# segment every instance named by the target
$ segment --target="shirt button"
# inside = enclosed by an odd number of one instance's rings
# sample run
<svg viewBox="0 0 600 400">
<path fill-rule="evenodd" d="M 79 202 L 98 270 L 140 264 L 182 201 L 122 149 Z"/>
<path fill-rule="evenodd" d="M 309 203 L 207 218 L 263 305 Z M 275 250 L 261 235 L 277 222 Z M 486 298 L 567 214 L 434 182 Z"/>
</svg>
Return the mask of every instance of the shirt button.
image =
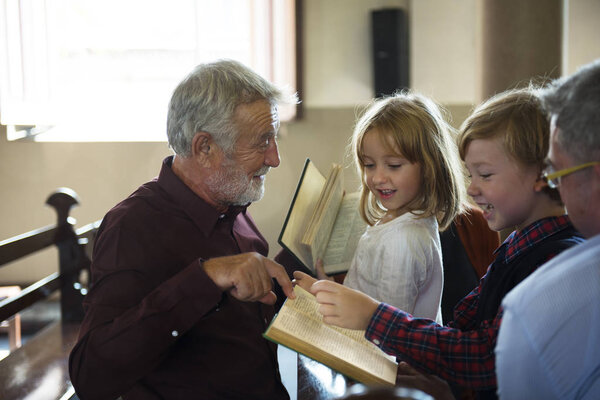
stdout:
<svg viewBox="0 0 600 400">
<path fill-rule="evenodd" d="M 225 214 L 221 214 L 219 217 L 219 219 L 221 219 L 225 218 L 226 215 Z"/>
<path fill-rule="evenodd" d="M 179 334 L 177 330 L 173 330 L 171 333 L 171 334 L 173 337 L 177 337 Z"/>
<path fill-rule="evenodd" d="M 379 341 L 381 340 L 375 339 L 374 338 L 373 343 L 376 345 L 380 345 L 381 342 Z"/>
</svg>

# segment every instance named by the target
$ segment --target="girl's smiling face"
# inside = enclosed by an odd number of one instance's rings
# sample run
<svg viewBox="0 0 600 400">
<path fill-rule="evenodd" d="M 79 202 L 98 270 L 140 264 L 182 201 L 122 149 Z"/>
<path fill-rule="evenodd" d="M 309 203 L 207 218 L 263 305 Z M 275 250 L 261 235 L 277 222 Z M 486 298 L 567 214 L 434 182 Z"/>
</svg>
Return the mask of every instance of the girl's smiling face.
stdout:
<svg viewBox="0 0 600 400">
<path fill-rule="evenodd" d="M 538 219 L 535 206 L 538 202 L 537 193 L 534 187 L 539 178 L 540 173 L 536 167 L 530 166 L 525 166 L 511 158 L 504 148 L 502 135 L 491 139 L 475 139 L 467 145 L 465 157 L 465 162 L 471 181 L 467 192 L 482 209 L 490 229 L 497 231 L 504 229 L 521 229 Z"/>
<path fill-rule="evenodd" d="M 397 152 L 390 150 L 390 146 L 386 146 L 382 141 L 385 136 L 379 133 L 376 127 L 366 133 L 362 143 L 362 160 L 364 171 L 364 179 L 369 189 L 378 200 L 387 210 L 383 222 L 401 215 L 410 210 L 406 207 L 419 196 L 421 189 L 421 169 L 419 164 L 412 163 L 405 159 Z"/>
</svg>

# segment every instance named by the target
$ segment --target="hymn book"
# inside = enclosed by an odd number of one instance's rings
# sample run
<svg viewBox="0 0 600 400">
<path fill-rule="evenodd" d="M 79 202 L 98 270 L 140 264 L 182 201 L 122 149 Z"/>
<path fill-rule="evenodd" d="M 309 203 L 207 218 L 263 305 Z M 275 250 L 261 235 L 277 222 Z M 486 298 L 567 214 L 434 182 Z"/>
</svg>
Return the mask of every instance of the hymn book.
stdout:
<svg viewBox="0 0 600 400">
<path fill-rule="evenodd" d="M 284 224 L 277 243 L 289 251 L 301 264 L 314 273 L 316 261 L 319 257 L 323 260 L 324 270 L 328 275 L 345 272 L 349 269 L 358 242 L 366 226 L 359 213 L 360 192 L 345 194 L 343 187 L 343 172 L 340 165 L 334 163 L 326 179 L 308 158 L 305 164 Z"/>
<path fill-rule="evenodd" d="M 319 304 L 313 295 L 296 285 L 294 291 L 296 295 L 295 299 L 287 299 L 281 309 L 276 315 L 264 334 L 265 338 L 305 355 L 363 384 L 394 385 L 396 380 L 397 364 L 394 357 L 388 355 L 364 337 L 365 331 L 345 329 L 323 323 L 322 315 L 318 311 Z"/>
</svg>

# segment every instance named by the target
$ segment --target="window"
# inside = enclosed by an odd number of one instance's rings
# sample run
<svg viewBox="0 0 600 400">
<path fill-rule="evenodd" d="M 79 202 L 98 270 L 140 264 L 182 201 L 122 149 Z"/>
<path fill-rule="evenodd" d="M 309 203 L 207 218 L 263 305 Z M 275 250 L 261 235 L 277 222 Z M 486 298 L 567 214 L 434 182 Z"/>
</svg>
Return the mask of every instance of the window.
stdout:
<svg viewBox="0 0 600 400">
<path fill-rule="evenodd" d="M 166 112 L 172 91 L 180 80 L 198 63 L 221 58 L 234 58 L 250 66 L 271 81 L 296 89 L 295 0 L 39 0 L 0 0 L 2 26 L 0 38 L 0 122 L 8 126 L 9 140 L 31 135 L 36 140 L 55 141 L 166 141 Z M 281 111 L 282 119 L 291 119 L 295 111 L 294 106 Z"/>
</svg>

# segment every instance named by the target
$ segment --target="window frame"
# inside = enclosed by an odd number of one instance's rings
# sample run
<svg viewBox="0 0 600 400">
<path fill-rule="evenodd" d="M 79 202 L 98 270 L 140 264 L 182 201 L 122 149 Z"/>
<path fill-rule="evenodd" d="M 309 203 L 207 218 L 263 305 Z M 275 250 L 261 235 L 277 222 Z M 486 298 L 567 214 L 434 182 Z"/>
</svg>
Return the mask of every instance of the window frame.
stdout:
<svg viewBox="0 0 600 400">
<path fill-rule="evenodd" d="M 49 4 L 55 0 L 0 0 L 0 18 L 2 25 L 0 32 L 0 60 L 4 60 L 0 65 L 0 124 L 5 125 L 8 140 L 30 140 L 37 141 L 57 123 L 53 118 L 57 112 L 53 96 L 56 84 L 54 77 L 55 54 L 51 54 L 52 40 L 47 34 L 52 27 Z M 294 49 L 289 58 L 293 64 L 295 84 L 294 89 L 300 94 L 302 90 L 302 20 L 303 0 L 287 0 L 286 5 L 293 18 L 294 28 L 292 32 L 294 44 Z M 281 42 L 273 31 L 276 27 L 272 26 L 269 40 L 266 44 L 268 57 L 264 62 L 268 71 L 273 71 L 275 60 L 272 54 L 276 51 L 287 51 L 286 44 Z M 274 10 L 274 7 L 281 7 L 281 0 L 251 0 L 251 10 L 269 14 L 269 18 L 273 20 L 274 12 L 281 14 L 281 10 Z M 302 118 L 302 103 L 297 104 L 290 120 Z M 280 20 L 275 21 L 283 26 L 288 21 Z M 154 141 L 141 139 L 127 141 Z M 100 141 L 92 139 L 75 141 Z M 267 79 L 275 80 L 272 74 Z M 265 45 L 261 39 L 260 45 Z"/>
</svg>

